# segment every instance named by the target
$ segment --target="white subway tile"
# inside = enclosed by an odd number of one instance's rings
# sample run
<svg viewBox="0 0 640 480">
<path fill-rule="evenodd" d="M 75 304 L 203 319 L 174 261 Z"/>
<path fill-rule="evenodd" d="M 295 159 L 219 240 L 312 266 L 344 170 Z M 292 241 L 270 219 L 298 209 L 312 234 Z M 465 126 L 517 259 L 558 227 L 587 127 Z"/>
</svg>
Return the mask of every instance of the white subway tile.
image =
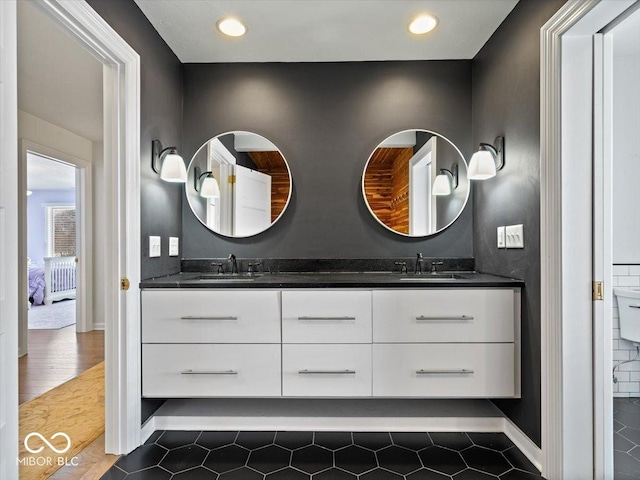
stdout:
<svg viewBox="0 0 640 480">
<path fill-rule="evenodd" d="M 630 269 L 631 268 L 627 265 L 614 265 L 612 270 L 614 276 L 629 275 Z"/>
<path fill-rule="evenodd" d="M 635 356 L 636 347 L 635 347 L 633 343 L 625 339 L 620 339 L 619 342 L 618 349 L 621 350 L 628 350 L 634 352 L 633 355 Z"/>
<path fill-rule="evenodd" d="M 632 362 L 626 363 L 620 366 L 617 370 L 630 372 L 632 371 L 636 372 L 640 371 L 640 363 L 639 361 L 636 361 Z"/>
<path fill-rule="evenodd" d="M 620 339 L 620 329 L 618 328 L 614 328 L 612 333 L 613 337 L 613 339 Z"/>
<path fill-rule="evenodd" d="M 620 361 L 625 360 L 629 360 L 630 358 L 630 351 L 628 350 L 614 350 L 613 353 L 613 360 L 618 360 Z"/>
<path fill-rule="evenodd" d="M 627 268 L 629 268 L 629 275 L 635 275 L 640 276 L 640 266 L 638 265 L 631 265 Z"/>
<path fill-rule="evenodd" d="M 626 382 L 633 381 L 635 380 L 631 380 L 631 372 L 626 372 L 617 370 L 615 374 L 617 379 L 618 379 L 618 382 Z M 636 380 L 639 381 L 640 381 L 640 380 Z"/>
<path fill-rule="evenodd" d="M 619 276 L 614 276 L 612 279 L 612 286 L 614 287 L 619 286 Z"/>
<path fill-rule="evenodd" d="M 639 393 L 640 391 L 640 382 L 623 382 L 619 383 L 619 391 L 622 392 L 627 392 L 631 393 L 632 392 Z"/>
<path fill-rule="evenodd" d="M 633 277 L 629 276 L 625 277 L 623 276 L 618 278 L 618 286 L 640 286 L 640 277 Z"/>
<path fill-rule="evenodd" d="M 612 320 L 612 328 L 615 329 L 619 329 L 620 327 L 620 321 L 619 317 L 613 317 Z"/>
<path fill-rule="evenodd" d="M 629 381 L 640 382 L 640 372 L 629 372 Z"/>
<path fill-rule="evenodd" d="M 627 398 L 629 397 L 629 393 L 628 392 L 622 393 L 615 392 L 614 395 L 614 397 L 619 398 Z"/>
<path fill-rule="evenodd" d="M 619 392 L 619 384 L 617 383 L 613 383 L 613 392 L 615 393 Z"/>
</svg>

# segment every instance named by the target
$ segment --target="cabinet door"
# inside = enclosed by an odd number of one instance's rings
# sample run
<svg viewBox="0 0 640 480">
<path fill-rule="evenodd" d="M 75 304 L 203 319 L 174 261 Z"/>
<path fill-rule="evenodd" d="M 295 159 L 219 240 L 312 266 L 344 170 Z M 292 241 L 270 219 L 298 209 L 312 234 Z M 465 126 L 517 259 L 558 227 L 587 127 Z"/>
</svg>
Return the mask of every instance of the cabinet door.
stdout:
<svg viewBox="0 0 640 480">
<path fill-rule="evenodd" d="M 371 345 L 355 344 L 332 345 L 283 345 L 283 396 L 320 397 L 371 397 Z"/>
<path fill-rule="evenodd" d="M 514 375 L 514 344 L 373 344 L 373 397 L 469 397 L 491 398 L 515 396 Z"/>
<path fill-rule="evenodd" d="M 164 398 L 179 397 L 276 397 L 281 395 L 281 354 L 279 345 L 240 345 L 218 344 L 142 344 L 142 396 Z"/>
<path fill-rule="evenodd" d="M 280 343 L 280 293 L 276 291 L 258 291 L 164 290 L 143 290 L 142 295 L 142 343 Z"/>
<path fill-rule="evenodd" d="M 371 343 L 371 292 L 367 291 L 283 291 L 282 296 L 282 333 L 283 343 Z"/>
<path fill-rule="evenodd" d="M 514 291 L 510 289 L 432 289 L 428 290 L 385 290 L 373 292 L 373 342 L 513 342 L 515 317 L 514 304 Z"/>
</svg>

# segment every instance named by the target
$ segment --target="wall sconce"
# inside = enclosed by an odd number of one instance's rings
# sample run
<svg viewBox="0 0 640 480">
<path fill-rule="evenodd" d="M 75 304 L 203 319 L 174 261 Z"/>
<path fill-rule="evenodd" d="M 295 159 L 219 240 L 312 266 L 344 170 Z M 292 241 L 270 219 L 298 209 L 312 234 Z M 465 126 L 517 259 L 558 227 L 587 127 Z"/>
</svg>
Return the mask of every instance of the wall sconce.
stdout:
<svg viewBox="0 0 640 480">
<path fill-rule="evenodd" d="M 444 169 L 440 169 L 438 174 L 435 179 L 432 190 L 432 195 L 441 196 L 450 195 L 452 191 L 458 186 L 458 165 L 453 163 L 450 170 Z"/>
<path fill-rule="evenodd" d="M 185 183 L 187 180 L 187 174 L 184 161 L 180 155 L 178 155 L 176 147 L 163 148 L 160 140 L 152 140 L 152 168 L 155 173 L 159 173 L 162 180 L 175 183 Z M 162 162 L 162 167 L 158 169 L 158 162 Z"/>
<path fill-rule="evenodd" d="M 472 180 L 485 180 L 494 177 L 497 171 L 504 167 L 504 137 L 499 136 L 494 140 L 494 144 L 480 143 L 479 150 L 475 152 L 471 158 L 469 166 L 468 178 Z"/>
<path fill-rule="evenodd" d="M 196 167 L 194 169 L 194 189 L 199 192 L 201 197 L 208 198 L 220 198 L 220 191 L 218 183 L 211 171 L 201 173 L 200 168 Z"/>
</svg>

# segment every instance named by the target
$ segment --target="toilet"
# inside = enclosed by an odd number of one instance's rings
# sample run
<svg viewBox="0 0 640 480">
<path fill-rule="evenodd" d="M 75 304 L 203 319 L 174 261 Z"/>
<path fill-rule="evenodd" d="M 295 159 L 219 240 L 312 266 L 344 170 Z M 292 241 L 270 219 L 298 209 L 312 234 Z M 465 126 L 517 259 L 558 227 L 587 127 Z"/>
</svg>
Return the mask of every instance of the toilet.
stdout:
<svg viewBox="0 0 640 480">
<path fill-rule="evenodd" d="M 614 287 L 613 291 L 617 298 L 619 311 L 620 325 L 620 337 L 629 341 L 633 342 L 636 346 L 640 344 L 640 287 Z"/>
</svg>

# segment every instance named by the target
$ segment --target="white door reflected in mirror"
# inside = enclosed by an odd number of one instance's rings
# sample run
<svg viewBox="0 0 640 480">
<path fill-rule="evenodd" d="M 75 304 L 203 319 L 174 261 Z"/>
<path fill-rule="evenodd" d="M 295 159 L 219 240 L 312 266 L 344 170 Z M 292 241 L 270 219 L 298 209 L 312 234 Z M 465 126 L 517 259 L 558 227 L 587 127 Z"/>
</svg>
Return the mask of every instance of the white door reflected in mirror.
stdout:
<svg viewBox="0 0 640 480">
<path fill-rule="evenodd" d="M 212 231 L 228 237 L 239 238 L 253 236 L 266 230 L 281 217 L 289 202 L 291 194 L 291 178 L 288 164 L 277 147 L 264 137 L 250 132 L 235 131 L 216 136 L 200 147 L 189 164 L 188 173 L 189 180 L 185 185 L 188 202 L 193 212 L 200 222 Z"/>
</svg>

